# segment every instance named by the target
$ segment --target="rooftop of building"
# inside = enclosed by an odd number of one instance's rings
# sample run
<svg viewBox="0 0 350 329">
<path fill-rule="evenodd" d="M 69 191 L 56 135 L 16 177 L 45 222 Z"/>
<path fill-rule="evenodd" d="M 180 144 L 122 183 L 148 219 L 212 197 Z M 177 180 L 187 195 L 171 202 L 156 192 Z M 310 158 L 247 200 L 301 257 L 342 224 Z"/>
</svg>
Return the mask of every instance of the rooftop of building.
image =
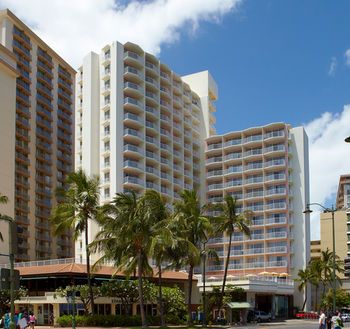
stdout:
<svg viewBox="0 0 350 329">
<path fill-rule="evenodd" d="M 227 132 L 227 133 L 210 136 L 210 137 L 205 140 L 208 142 L 216 142 L 214 141 L 219 140 L 222 138 L 227 138 L 234 137 L 234 135 L 238 135 L 248 133 L 250 134 L 255 132 L 256 130 L 257 134 L 259 132 L 263 129 L 267 130 L 284 128 L 285 127 L 290 128 L 292 127 L 288 124 L 283 122 L 273 122 L 275 123 L 270 123 L 265 125 L 246 128 L 246 129 Z"/>
<path fill-rule="evenodd" d="M 340 176 L 339 181 L 337 193 L 336 204 L 336 208 L 339 209 L 344 208 L 344 186 L 345 184 L 349 184 L 350 186 L 350 174 L 345 174 Z"/>
<path fill-rule="evenodd" d="M 65 68 L 70 71 L 71 74 L 75 74 L 76 70 L 65 60 L 55 51 L 45 42 L 30 28 L 11 11 L 9 9 L 5 9 L 1 10 L 0 8 L 0 21 L 2 17 L 6 17 L 10 18 L 16 25 L 22 29 L 32 37 L 44 50 L 48 51 L 50 55 L 54 57 L 60 62 L 65 65 Z"/>
<path fill-rule="evenodd" d="M 34 276 L 36 277 L 53 275 L 58 276 L 70 276 L 68 275 L 82 276 L 86 275 L 86 262 L 73 258 L 66 258 L 64 259 L 58 259 L 15 263 L 15 269 L 19 270 L 21 277 L 29 277 Z M 116 267 L 109 265 L 104 265 L 98 266 L 92 268 L 92 275 L 103 277 L 125 277 L 125 273 L 118 271 Z M 183 271 L 162 271 L 162 279 L 167 280 L 186 281 L 188 278 L 188 273 Z M 158 278 L 158 271 L 154 269 L 152 278 Z M 10 265 L 6 264 L 0 267 L 7 267 Z"/>
</svg>

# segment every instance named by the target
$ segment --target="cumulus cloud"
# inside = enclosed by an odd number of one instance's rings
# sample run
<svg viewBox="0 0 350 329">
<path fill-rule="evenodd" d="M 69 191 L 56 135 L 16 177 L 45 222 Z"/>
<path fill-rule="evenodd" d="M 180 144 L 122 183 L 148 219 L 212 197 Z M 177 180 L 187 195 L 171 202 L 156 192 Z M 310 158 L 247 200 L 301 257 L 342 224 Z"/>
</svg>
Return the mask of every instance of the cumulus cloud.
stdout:
<svg viewBox="0 0 350 329">
<path fill-rule="evenodd" d="M 332 57 L 331 60 L 330 66 L 328 71 L 328 75 L 330 76 L 334 76 L 337 68 L 337 61 L 336 57 Z"/>
<path fill-rule="evenodd" d="M 316 202 L 330 206 L 335 203 L 335 200 L 340 174 L 350 174 L 350 144 L 345 143 L 344 139 L 350 135 L 350 105 L 346 105 L 341 113 L 332 114 L 334 113 L 325 112 L 321 116 L 306 124 L 305 129 L 309 137 L 310 184 L 310 202 Z M 319 239 L 319 213 L 316 212 L 311 215 L 311 228 L 312 226 L 311 239 Z"/>
<path fill-rule="evenodd" d="M 98 51 L 111 41 L 119 41 L 123 43 L 130 41 L 138 44 L 147 51 L 158 55 L 162 45 L 168 43 L 175 43 L 186 28 L 190 34 L 197 29 L 201 21 L 218 22 L 226 14 L 236 9 L 242 0 L 170 0 L 130 1 L 126 2 L 121 0 L 76 0 L 72 1 L 66 0 L 0 0 L 0 7 L 7 7 L 23 20 L 45 41 L 72 64 L 76 68 L 81 62 L 83 57 L 90 51 Z"/>
<path fill-rule="evenodd" d="M 346 63 L 349 67 L 350 65 L 350 49 L 347 49 L 345 52 L 344 56 L 345 56 Z"/>
</svg>

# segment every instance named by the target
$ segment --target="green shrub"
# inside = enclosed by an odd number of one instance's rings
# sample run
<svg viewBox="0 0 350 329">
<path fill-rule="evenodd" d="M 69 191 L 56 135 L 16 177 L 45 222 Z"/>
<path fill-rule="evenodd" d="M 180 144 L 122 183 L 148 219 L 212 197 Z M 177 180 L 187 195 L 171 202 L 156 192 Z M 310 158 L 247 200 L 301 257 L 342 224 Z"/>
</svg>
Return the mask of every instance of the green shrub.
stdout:
<svg viewBox="0 0 350 329">
<path fill-rule="evenodd" d="M 184 319 L 180 319 L 177 315 L 171 314 L 167 314 L 166 317 L 166 322 L 167 324 L 176 325 L 181 325 L 186 323 L 186 320 Z"/>
<path fill-rule="evenodd" d="M 75 318 L 76 322 L 76 326 L 97 327 L 124 327 L 141 326 L 141 317 L 138 315 L 133 316 L 113 315 L 91 315 L 87 316 L 83 315 L 81 316 L 76 316 Z M 62 327 L 72 327 L 72 315 L 64 315 L 57 318 L 57 323 Z M 151 325 L 159 325 L 160 322 L 159 317 L 148 317 L 147 319 Z"/>
<path fill-rule="evenodd" d="M 72 326 L 72 317 L 68 315 L 64 315 L 57 318 L 57 322 L 60 326 L 64 327 L 68 327 Z"/>
</svg>

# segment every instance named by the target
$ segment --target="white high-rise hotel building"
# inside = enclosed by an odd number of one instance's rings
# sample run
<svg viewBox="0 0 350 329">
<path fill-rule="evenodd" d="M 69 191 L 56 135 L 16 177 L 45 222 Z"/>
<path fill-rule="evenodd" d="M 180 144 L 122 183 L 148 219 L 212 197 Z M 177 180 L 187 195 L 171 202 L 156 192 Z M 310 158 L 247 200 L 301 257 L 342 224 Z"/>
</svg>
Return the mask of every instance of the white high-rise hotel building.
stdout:
<svg viewBox="0 0 350 329">
<path fill-rule="evenodd" d="M 213 126 L 215 119 L 212 113 L 216 111 L 213 103 L 217 97 L 217 88 L 215 82 L 207 71 L 182 77 L 177 75 L 152 55 L 145 52 L 137 45 L 130 43 L 123 45 L 117 42 L 104 47 L 100 54 L 90 53 L 83 59 L 83 64 L 78 70 L 76 81 L 76 108 L 75 165 L 76 169 L 82 168 L 88 175 L 99 175 L 101 180 L 101 202 L 110 201 L 115 193 L 131 190 L 140 192 L 146 188 L 159 190 L 171 203 L 181 190 L 194 188 L 198 190 L 200 186 L 205 186 L 204 163 L 204 139 L 215 132 Z M 80 239 L 76 245 L 76 257 L 84 258 L 85 252 L 84 239 Z M 92 223 L 89 235 L 91 241 L 99 227 Z M 205 200 L 205 189 L 201 198 Z"/>
<path fill-rule="evenodd" d="M 298 270 L 304 268 L 309 259 L 310 227 L 308 214 L 302 214 L 309 199 L 308 140 L 303 127 L 292 128 L 284 123 L 274 123 L 269 125 L 213 136 L 207 139 L 206 161 L 207 201 L 211 203 L 222 202 L 225 195 L 233 195 L 237 200 L 237 212 L 248 210 L 253 212 L 250 229 L 251 234 L 250 238 L 237 231 L 233 235 L 228 274 L 232 276 L 245 277 L 260 276 L 275 277 L 278 284 L 287 283 L 289 276 L 296 279 Z M 219 264 L 213 261 L 209 263 L 207 275 L 222 277 L 228 246 L 228 236 L 220 236 L 208 241 L 209 247 L 215 249 L 220 257 Z M 259 300 L 256 293 L 261 293 L 260 303 L 278 305 L 282 310 L 284 302 L 281 298 L 275 302 L 267 299 L 262 288 L 257 286 L 252 297 Z M 279 289 L 277 285 L 275 292 L 285 297 L 290 296 L 295 292 L 291 289 Z M 303 301 L 299 293 L 295 293 L 296 305 L 302 305 Z M 249 290 L 254 290 L 253 284 Z M 260 302 L 255 301 L 256 306 Z"/>
<path fill-rule="evenodd" d="M 131 43 L 121 44 L 116 42 L 104 47 L 100 54 L 90 53 L 85 57 L 76 77 L 75 150 L 75 169 L 82 169 L 89 175 L 99 175 L 101 182 L 101 203 L 109 202 L 116 193 L 131 190 L 138 192 L 151 188 L 160 191 L 171 203 L 182 189 L 195 189 L 200 193 L 202 202 L 217 202 L 222 200 L 224 195 L 231 194 L 237 197 L 240 210 L 251 209 L 254 213 L 251 229 L 252 235 L 250 240 L 238 232 L 234 234 L 229 269 L 231 277 L 242 277 L 263 272 L 278 274 L 287 273 L 281 282 L 274 285 L 256 284 L 246 281 L 241 284 L 248 292 L 248 301 L 267 305 L 269 309 L 276 307 L 275 314 L 289 308 L 290 296 L 294 294 L 294 284 L 286 275 L 296 277 L 297 270 L 305 267 L 309 258 L 309 220 L 302 212 L 309 200 L 308 163 L 308 141 L 303 128 L 292 128 L 283 122 L 221 135 L 215 135 L 214 102 L 217 98 L 217 88 L 213 79 L 207 71 L 181 77 L 152 55 L 143 51 L 139 46 Z M 220 264 L 208 263 L 208 272 L 214 283 L 223 276 L 223 260 L 227 250 L 227 236 L 212 239 L 208 243 L 220 254 Z M 84 239 L 78 239 L 75 250 L 77 258 L 85 259 Z M 93 239 L 99 227 L 91 222 L 88 239 Z M 299 295 L 295 303 L 302 305 L 302 299 Z M 272 289 L 277 297 L 270 298 Z"/>
</svg>

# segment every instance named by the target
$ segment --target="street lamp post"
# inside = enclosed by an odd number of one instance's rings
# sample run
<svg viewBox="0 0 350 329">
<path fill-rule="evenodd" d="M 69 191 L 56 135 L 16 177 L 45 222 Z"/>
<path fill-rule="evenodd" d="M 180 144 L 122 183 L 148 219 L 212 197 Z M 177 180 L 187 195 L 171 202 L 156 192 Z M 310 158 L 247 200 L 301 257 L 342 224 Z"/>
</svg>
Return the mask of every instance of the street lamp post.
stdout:
<svg viewBox="0 0 350 329">
<path fill-rule="evenodd" d="M 204 242 L 203 243 L 203 272 L 202 276 L 203 286 L 203 324 L 202 322 L 203 327 L 206 327 L 206 243 L 208 241 L 206 241 Z"/>
<path fill-rule="evenodd" d="M 332 254 L 332 280 L 333 300 L 333 312 L 335 312 L 336 308 L 336 277 L 335 273 L 336 269 L 336 263 L 335 258 L 336 260 L 335 247 L 335 229 L 334 218 L 334 214 L 336 210 L 332 204 L 332 208 L 328 208 L 318 203 L 307 203 L 305 211 L 303 213 L 308 214 L 306 213 L 311 213 L 312 211 L 310 208 L 311 205 L 316 205 L 320 207 L 324 210 L 324 213 L 331 213 L 332 225 L 332 249 L 333 247 Z M 350 141 L 350 136 L 349 138 L 349 143 Z"/>
</svg>

